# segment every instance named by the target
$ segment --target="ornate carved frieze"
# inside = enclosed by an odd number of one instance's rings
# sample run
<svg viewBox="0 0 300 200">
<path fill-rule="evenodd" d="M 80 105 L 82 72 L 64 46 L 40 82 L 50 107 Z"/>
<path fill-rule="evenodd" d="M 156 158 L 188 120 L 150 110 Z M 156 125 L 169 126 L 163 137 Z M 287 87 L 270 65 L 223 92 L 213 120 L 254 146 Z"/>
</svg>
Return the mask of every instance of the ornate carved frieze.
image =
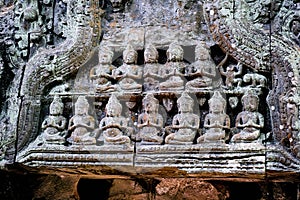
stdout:
<svg viewBox="0 0 300 200">
<path fill-rule="evenodd" d="M 15 25 L 19 27 L 15 33 L 18 56 L 25 63 L 17 82 L 12 88 L 9 100 L 17 109 L 8 111 L 15 116 L 6 120 L 5 133 L 16 134 L 17 148 L 16 162 L 32 166 L 62 166 L 66 167 L 106 165 L 156 169 L 166 167 L 174 167 L 192 173 L 245 173 L 262 175 L 270 170 L 298 171 L 300 155 L 299 122 L 299 9 L 293 1 L 235 1 L 231 0 L 205 1 L 154 1 L 150 0 L 108 1 L 99 2 L 94 0 L 70 1 L 51 1 L 15 2 Z M 4 155 L 7 148 L 2 145 Z"/>
</svg>

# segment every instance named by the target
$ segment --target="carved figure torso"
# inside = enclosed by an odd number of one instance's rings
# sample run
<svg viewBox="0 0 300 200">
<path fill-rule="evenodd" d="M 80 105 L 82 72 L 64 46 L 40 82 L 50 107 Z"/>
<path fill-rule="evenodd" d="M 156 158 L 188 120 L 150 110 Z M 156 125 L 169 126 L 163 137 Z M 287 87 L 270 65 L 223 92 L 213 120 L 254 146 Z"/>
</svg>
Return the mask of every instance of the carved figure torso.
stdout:
<svg viewBox="0 0 300 200">
<path fill-rule="evenodd" d="M 162 68 L 161 66 L 160 76 L 164 79 L 166 79 L 164 81 L 160 83 L 159 88 L 161 90 L 170 90 L 168 89 L 175 90 L 180 90 L 184 89 L 184 82 L 182 78 L 182 76 L 184 76 L 186 65 L 183 61 L 183 50 L 181 46 L 176 43 L 171 43 L 168 50 L 167 51 L 167 55 L 168 61 Z"/>
<path fill-rule="evenodd" d="M 50 115 L 46 117 L 47 118 L 43 121 L 42 126 L 43 131 L 41 135 L 46 142 L 51 144 L 52 143 L 63 143 L 65 142 L 65 138 L 66 132 L 65 130 L 67 121 L 66 122 L 66 117 L 62 116 L 63 110 L 63 104 L 61 100 L 58 96 L 55 96 L 53 101 L 50 106 Z"/>
<path fill-rule="evenodd" d="M 103 131 L 103 136 L 105 140 L 106 143 L 122 143 L 129 142 L 129 138 L 122 135 L 127 132 L 127 119 L 121 116 L 118 117 L 107 117 L 103 118 L 100 122 L 99 128 Z"/>
<path fill-rule="evenodd" d="M 147 94 L 143 99 L 143 103 L 144 113 L 140 114 L 138 118 L 138 126 L 136 126 L 140 129 L 139 133 L 142 140 L 142 142 L 161 144 L 163 140 L 162 134 L 161 133 L 163 129 L 163 118 L 158 112 L 159 103 L 157 99 L 155 98 L 153 94 Z"/>
<path fill-rule="evenodd" d="M 144 75 L 143 73 L 144 81 L 144 85 L 145 91 L 154 90 L 158 90 L 159 88 L 159 79 L 161 79 L 160 73 L 161 67 L 161 65 L 157 63 L 146 63 L 144 66 Z"/>
<path fill-rule="evenodd" d="M 70 125 L 69 130 L 73 130 L 72 134 L 75 136 L 83 136 L 87 133 L 91 132 L 94 128 L 94 119 L 92 116 L 88 115 L 74 115 L 70 120 Z"/>
<path fill-rule="evenodd" d="M 169 135 L 166 137 L 165 142 L 171 144 L 188 144 L 186 143 L 192 144 L 196 134 L 197 130 L 199 127 L 199 116 L 195 114 L 192 113 L 194 102 L 192 98 L 186 93 L 184 92 L 180 98 L 177 101 L 180 113 L 174 116 L 172 123 L 172 126 L 166 127 L 166 131 Z M 173 134 L 172 130 L 176 130 Z"/>
<path fill-rule="evenodd" d="M 176 143 L 174 144 L 181 143 L 190 143 L 192 144 L 196 134 L 198 126 L 199 126 L 199 118 L 197 115 L 190 113 L 181 113 L 183 114 L 178 114 L 174 116 L 172 124 L 173 124 L 171 128 L 173 129 L 177 129 L 173 135 L 172 134 L 166 137 L 166 143 L 171 143 L 169 144 Z M 172 136 L 174 137 L 169 137 Z"/>
<path fill-rule="evenodd" d="M 42 125 L 42 129 L 44 129 L 44 132 L 50 135 L 55 135 L 55 134 L 64 130 L 66 125 L 66 118 L 62 116 L 49 115 L 43 122 Z"/>
<path fill-rule="evenodd" d="M 186 86 L 187 88 L 191 89 L 195 89 L 212 86 L 212 78 L 216 76 L 215 64 L 211 61 L 205 60 L 207 61 L 202 61 L 198 60 L 191 65 L 191 69 L 188 72 L 188 76 L 193 77 L 197 77 L 187 83 Z"/>
<path fill-rule="evenodd" d="M 243 111 L 237 115 L 236 122 L 236 127 L 242 129 L 239 133 L 234 135 L 231 140 L 234 142 L 239 141 L 253 141 L 257 140 L 260 136 L 260 131 L 264 126 L 264 119 L 263 115 L 258 112 L 257 112 L 259 100 L 257 95 L 254 95 L 250 93 L 251 94 L 246 94 L 242 97 L 242 101 L 243 105 L 245 111 Z"/>
<path fill-rule="evenodd" d="M 111 64 L 112 62 L 113 55 L 114 53 L 108 49 L 104 48 L 100 48 L 99 51 L 99 64 L 94 67 L 90 70 L 90 78 L 92 82 L 95 87 L 96 91 L 101 92 L 111 92 L 115 90 L 115 87 L 111 85 L 111 80 L 113 80 L 112 71 L 116 69 L 116 67 Z"/>
<path fill-rule="evenodd" d="M 223 113 L 216 114 L 214 113 L 210 113 L 206 115 L 204 125 L 205 128 L 209 128 L 208 129 L 207 133 L 208 132 L 214 133 L 221 132 L 223 133 L 225 131 L 222 129 L 226 128 L 230 128 L 228 126 L 229 116 L 227 114 Z"/>
<path fill-rule="evenodd" d="M 183 89 L 184 87 L 184 82 L 182 78 L 185 67 L 186 66 L 185 63 L 181 62 L 167 62 L 161 69 L 160 73 L 162 78 L 166 80 L 160 84 L 159 88 L 161 89 L 159 90 L 178 89 Z"/>
<path fill-rule="evenodd" d="M 125 117 L 121 116 L 122 109 L 122 105 L 119 102 L 115 95 L 112 95 L 109 100 L 106 106 L 106 117 L 105 117 L 100 121 L 99 128 L 102 133 L 103 133 L 104 143 L 107 144 L 117 145 L 120 144 L 125 144 L 129 145 L 130 141 L 129 137 L 127 136 L 130 136 L 132 131 L 128 126 L 128 121 Z"/>
<path fill-rule="evenodd" d="M 221 74 L 222 75 L 226 77 L 225 80 L 225 88 L 228 89 L 233 89 L 235 87 L 234 83 L 237 83 L 237 87 L 240 87 L 242 82 L 242 80 L 241 78 L 237 78 L 235 77 L 242 74 L 242 69 L 243 69 L 241 64 L 239 62 L 236 66 L 232 64 L 226 67 L 226 72 L 223 68 L 223 66 L 219 66 L 219 70 Z M 224 61 L 224 63 L 227 59 L 227 54 L 224 60 Z M 236 73 L 235 68 L 237 68 L 237 72 Z"/>
<path fill-rule="evenodd" d="M 161 132 L 163 125 L 163 119 L 161 115 L 157 113 L 150 114 L 146 113 L 143 113 L 139 116 L 138 121 L 138 126 L 140 129 L 140 136 L 142 140 L 147 142 L 162 143 L 163 140 L 161 136 L 157 135 Z"/>
<path fill-rule="evenodd" d="M 199 43 L 195 48 L 195 62 L 191 64 L 186 72 L 187 76 L 194 78 L 192 80 L 187 82 L 186 87 L 187 89 L 192 90 L 198 89 L 201 88 L 211 87 L 212 85 L 212 79 L 216 74 L 215 65 L 210 56 L 210 52 L 209 50 L 204 43 Z"/>
<path fill-rule="evenodd" d="M 75 115 L 70 119 L 69 123 L 69 127 L 68 129 L 71 134 L 71 136 L 69 139 L 70 142 L 76 144 L 76 143 L 95 144 L 96 142 L 95 138 L 91 135 L 95 128 L 95 122 L 94 117 L 88 114 L 89 104 L 85 98 L 84 96 L 79 96 L 75 104 Z"/>
<path fill-rule="evenodd" d="M 161 70 L 161 66 L 162 65 L 158 64 L 158 52 L 156 48 L 151 44 L 149 44 L 146 48 L 144 54 L 145 65 L 144 66 L 144 75 L 143 73 L 144 81 L 144 87 L 145 91 L 158 90 L 159 88 L 159 79 L 161 79 L 160 70 Z"/>
<path fill-rule="evenodd" d="M 112 71 L 117 68 L 116 67 L 112 65 L 107 64 L 103 65 L 104 64 L 100 64 L 92 68 L 90 73 L 90 77 L 95 85 L 97 86 L 101 86 L 105 85 L 110 84 L 110 80 L 108 79 L 112 79 Z"/>
<path fill-rule="evenodd" d="M 237 123 L 236 126 L 239 128 L 244 128 L 244 130 L 252 131 L 256 130 L 260 130 L 258 129 L 262 128 L 263 116 L 258 112 L 254 112 L 244 111 L 240 113 L 239 113 L 236 119 Z"/>
<path fill-rule="evenodd" d="M 140 66 L 133 64 L 128 64 L 124 63 L 124 64 L 115 70 L 114 74 L 117 80 L 119 80 L 119 84 L 121 89 L 124 90 L 140 90 L 142 86 L 142 85 L 137 83 L 137 80 L 142 78 L 142 69 Z"/>
<path fill-rule="evenodd" d="M 198 143 L 200 142 L 219 141 L 224 142 L 225 134 L 225 129 L 229 129 L 230 127 L 230 120 L 229 116 L 225 113 L 226 105 L 226 101 L 219 92 L 215 92 L 211 99 L 209 101 L 209 107 L 210 113 L 205 116 L 204 124 L 204 128 L 207 129 L 204 135 L 200 136 L 197 141 Z"/>
<path fill-rule="evenodd" d="M 129 44 L 123 53 L 123 58 L 124 62 L 121 66 L 114 70 L 113 74 L 116 80 L 118 80 L 120 90 L 129 91 L 140 92 L 142 88 L 142 85 L 137 82 L 138 80 L 142 78 L 142 68 L 139 66 L 135 64 L 137 60 L 137 53 L 130 44 Z"/>
</svg>

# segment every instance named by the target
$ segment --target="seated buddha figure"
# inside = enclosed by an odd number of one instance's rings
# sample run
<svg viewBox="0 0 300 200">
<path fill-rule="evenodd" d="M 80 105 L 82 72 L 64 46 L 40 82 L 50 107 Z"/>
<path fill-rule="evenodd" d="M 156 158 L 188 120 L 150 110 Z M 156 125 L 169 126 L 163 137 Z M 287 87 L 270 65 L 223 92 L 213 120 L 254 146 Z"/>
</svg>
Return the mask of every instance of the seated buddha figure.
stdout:
<svg viewBox="0 0 300 200">
<path fill-rule="evenodd" d="M 165 143 L 168 144 L 193 144 L 194 139 L 196 134 L 199 127 L 199 116 L 193 113 L 194 104 L 194 100 L 185 92 L 184 91 L 182 95 L 177 101 L 177 102 L 179 113 L 174 116 L 172 121 L 172 125 L 166 127 L 166 132 L 168 135 L 165 139 Z"/>
<path fill-rule="evenodd" d="M 93 116 L 89 115 L 89 104 L 87 100 L 84 96 L 79 96 L 75 104 L 75 114 L 70 120 L 68 129 L 71 134 L 71 135 L 68 141 L 74 144 L 96 144 L 96 140 L 94 136 L 93 137 L 93 132 L 95 128 L 95 120 Z"/>
<path fill-rule="evenodd" d="M 204 123 L 204 128 L 206 129 L 205 134 L 199 137 L 197 141 L 198 143 L 203 142 L 214 142 L 219 141 L 224 142 L 225 134 L 225 129 L 229 129 L 230 127 L 230 120 L 229 116 L 225 113 L 226 105 L 226 101 L 219 92 L 214 92 L 214 94 L 210 100 L 208 101 L 209 107 L 209 113 L 205 116 Z"/>
<path fill-rule="evenodd" d="M 66 125 L 67 122 L 65 117 L 63 115 L 62 117 L 64 105 L 61 99 L 59 96 L 55 96 L 51 104 L 50 105 L 50 115 L 46 117 L 47 118 L 43 121 L 42 126 L 43 131 L 42 133 L 42 137 L 46 143 L 51 144 L 63 144 L 65 141 L 65 137 L 67 132 L 65 131 Z"/>
<path fill-rule="evenodd" d="M 116 88 L 111 82 L 113 79 L 112 71 L 117 68 L 116 67 L 112 65 L 112 61 L 114 53 L 110 50 L 106 48 L 101 48 L 99 51 L 99 64 L 93 67 L 90 71 L 90 78 L 94 87 L 96 92 L 111 92 L 116 90 Z"/>
<path fill-rule="evenodd" d="M 192 80 L 188 81 L 186 84 L 186 89 L 192 91 L 201 89 L 206 88 L 211 88 L 212 86 L 212 80 L 216 75 L 216 66 L 214 62 L 212 61 L 209 50 L 204 43 L 201 43 L 196 46 L 195 51 L 195 59 L 196 61 L 189 66 L 186 71 L 187 76 L 192 78 Z"/>
<path fill-rule="evenodd" d="M 258 112 L 259 98 L 256 94 L 252 94 L 252 92 L 249 92 L 242 96 L 242 103 L 244 111 L 238 114 L 237 118 L 236 119 L 236 127 L 240 129 L 241 129 L 240 132 L 234 135 L 233 136 L 231 140 L 233 142 L 241 142 L 245 141 L 247 142 L 256 141 L 260 136 L 260 131 L 264 126 L 264 119 L 263 115 Z"/>
<path fill-rule="evenodd" d="M 142 143 L 153 144 L 161 144 L 163 141 L 162 133 L 163 125 L 163 116 L 158 113 L 159 103 L 157 99 L 155 98 L 153 94 L 147 94 L 143 99 L 143 103 L 144 113 L 140 114 L 138 118 L 138 123 L 137 127 L 141 130 L 139 131 L 140 135 L 141 140 L 142 138 Z"/>
<path fill-rule="evenodd" d="M 131 135 L 132 130 L 128 125 L 128 121 L 125 117 L 121 116 L 122 112 L 122 106 L 115 95 L 113 94 L 112 94 L 105 108 L 106 112 L 106 116 L 101 120 L 99 125 L 99 129 L 102 134 L 104 140 L 104 144 L 117 145 L 125 144 L 128 145 L 130 144 L 130 139 L 131 138 L 127 137 Z"/>
<path fill-rule="evenodd" d="M 160 74 L 161 78 L 165 80 L 159 84 L 159 89 L 162 90 L 183 90 L 184 88 L 184 82 L 182 78 L 184 76 L 186 64 L 183 62 L 183 58 L 184 52 L 182 48 L 179 44 L 175 43 L 171 43 L 166 53 L 167 55 L 167 63 L 163 66 L 161 67 Z"/>
<path fill-rule="evenodd" d="M 158 62 L 158 52 L 156 48 L 151 44 L 149 44 L 146 48 L 144 52 L 144 59 L 145 61 L 143 79 L 144 77 L 144 87 L 145 91 L 155 91 L 159 90 L 159 80 L 161 77 L 159 73 L 160 73 L 160 70 L 161 66 Z"/>
<path fill-rule="evenodd" d="M 119 90 L 123 91 L 132 92 L 141 92 L 142 88 L 142 84 L 137 83 L 142 77 L 142 69 L 140 66 L 136 65 L 138 54 L 136 50 L 130 45 L 128 45 L 126 49 L 123 52 L 123 61 L 124 63 L 119 67 L 113 71 L 114 79 L 118 80 L 119 86 Z"/>
</svg>

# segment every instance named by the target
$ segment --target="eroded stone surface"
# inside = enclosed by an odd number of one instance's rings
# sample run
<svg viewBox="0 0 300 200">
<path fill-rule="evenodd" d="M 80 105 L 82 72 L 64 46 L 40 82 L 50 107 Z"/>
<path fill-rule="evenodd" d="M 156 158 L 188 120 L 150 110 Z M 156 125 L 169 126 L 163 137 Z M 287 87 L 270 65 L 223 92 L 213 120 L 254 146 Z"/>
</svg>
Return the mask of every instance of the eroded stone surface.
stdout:
<svg viewBox="0 0 300 200">
<path fill-rule="evenodd" d="M 245 173 L 262 175 L 269 171 L 299 172 L 299 166 L 299 56 L 299 4 L 291 0 L 270 2 L 260 1 L 164 1 L 142 0 L 120 1 L 67 1 L 55 0 L 38 3 L 18 1 L 14 2 L 4 1 L 1 6 L 0 42 L 1 48 L 0 56 L 1 98 L 1 120 L 0 151 L 3 164 L 15 162 L 31 166 L 61 167 L 94 166 L 153 168 L 173 167 L 198 176 L 203 172 L 215 174 Z M 13 82 L 4 77 L 4 72 L 9 72 Z"/>
</svg>

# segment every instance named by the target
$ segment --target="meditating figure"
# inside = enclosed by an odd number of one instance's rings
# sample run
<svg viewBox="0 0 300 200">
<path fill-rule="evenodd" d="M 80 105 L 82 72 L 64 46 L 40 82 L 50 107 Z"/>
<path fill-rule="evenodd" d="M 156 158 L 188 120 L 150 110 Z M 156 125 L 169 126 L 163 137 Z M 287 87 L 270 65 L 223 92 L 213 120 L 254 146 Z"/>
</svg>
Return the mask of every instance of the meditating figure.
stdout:
<svg viewBox="0 0 300 200">
<path fill-rule="evenodd" d="M 186 75 L 189 77 L 193 78 L 192 80 L 188 81 L 186 85 L 186 89 L 193 91 L 205 88 L 211 88 L 212 86 L 212 80 L 216 75 L 216 66 L 214 62 L 213 62 L 211 58 L 209 49 L 207 48 L 205 44 L 201 43 L 196 46 L 195 51 L 195 59 L 196 61 L 189 66 L 186 71 Z"/>
<path fill-rule="evenodd" d="M 106 116 L 101 120 L 99 125 L 99 129 L 103 136 L 104 140 L 104 144 L 117 145 L 125 144 L 130 146 L 130 140 L 129 136 L 132 134 L 132 128 L 128 127 L 128 121 L 125 117 L 121 116 L 122 112 L 122 106 L 115 95 L 113 93 L 106 106 Z"/>
<path fill-rule="evenodd" d="M 41 135 L 45 142 L 51 144 L 61 144 L 65 143 L 65 138 L 67 131 L 65 130 L 67 121 L 65 117 L 63 115 L 62 117 L 64 105 L 61 99 L 59 96 L 55 96 L 51 104 L 50 105 L 50 115 L 46 117 L 47 118 L 43 121 L 42 126 L 43 131 Z"/>
<path fill-rule="evenodd" d="M 193 144 L 194 139 L 196 134 L 199 127 L 199 116 L 193 113 L 194 104 L 194 100 L 185 92 L 184 91 L 182 95 L 177 101 L 177 102 L 179 113 L 175 115 L 172 122 L 172 126 L 167 126 L 166 128 L 166 132 L 168 135 L 165 139 L 165 143 L 170 144 Z"/>
<path fill-rule="evenodd" d="M 259 139 L 261 133 L 260 132 L 260 128 L 261 130 L 264 126 L 264 119 L 263 115 L 258 112 L 259 98 L 256 94 L 252 94 L 254 93 L 250 91 L 249 92 L 245 94 L 242 98 L 242 102 L 244 110 L 240 113 L 238 115 L 236 119 L 236 127 L 240 129 L 241 129 L 240 132 L 234 135 L 233 136 L 231 140 L 233 142 L 241 142 L 245 141 L 250 142 Z"/>
<path fill-rule="evenodd" d="M 218 142 L 216 141 L 224 142 L 224 139 L 226 135 L 225 130 L 230 128 L 230 120 L 229 116 L 225 113 L 226 105 L 226 101 L 219 92 L 214 92 L 214 94 L 210 100 L 208 101 L 209 105 L 209 112 L 205 117 L 204 123 L 204 127 L 206 130 L 204 134 L 205 135 L 200 136 L 197 141 L 198 143 L 203 142 Z"/>
<path fill-rule="evenodd" d="M 112 85 L 112 82 L 113 78 L 112 71 L 117 68 L 116 67 L 112 65 L 112 61 L 114 53 L 110 50 L 106 48 L 101 48 L 99 51 L 99 64 L 92 68 L 90 72 L 90 78 L 92 81 L 93 86 L 95 87 L 95 91 L 100 93 L 107 92 L 111 92 L 116 90 L 116 86 Z"/>
<path fill-rule="evenodd" d="M 113 76 L 114 74 L 115 79 L 119 81 L 119 89 L 120 91 L 131 92 L 141 92 L 142 90 L 142 84 L 137 83 L 142 77 L 142 69 L 140 66 L 136 65 L 138 53 L 137 52 L 131 45 L 128 45 L 124 52 L 123 53 L 123 65 L 122 65 L 113 71 Z"/>
<path fill-rule="evenodd" d="M 89 115 L 89 104 L 87 100 L 84 96 L 79 96 L 75 104 L 75 115 L 70 119 L 69 123 L 69 127 L 68 129 L 71 134 L 71 135 L 68 141 L 74 144 L 96 144 L 96 140 L 93 132 L 95 128 L 95 120 L 93 116 Z"/>
<path fill-rule="evenodd" d="M 144 90 L 147 91 L 155 91 L 159 90 L 159 80 L 161 79 L 160 72 L 161 65 L 158 62 L 158 52 L 156 48 L 151 44 L 149 44 L 146 48 L 144 52 L 144 59 L 145 61 L 143 78 L 144 76 Z"/>
<path fill-rule="evenodd" d="M 142 143 L 151 144 L 161 144 L 163 141 L 163 136 L 162 132 L 163 126 L 163 116 L 158 113 L 159 103 L 157 99 L 155 98 L 153 94 L 147 94 L 143 99 L 143 105 L 144 113 L 140 114 L 138 118 L 138 128 L 140 129 L 139 133 L 142 140 Z"/>
<path fill-rule="evenodd" d="M 163 66 L 161 67 L 160 74 L 161 78 L 165 80 L 159 84 L 159 89 L 162 90 L 183 90 L 184 88 L 184 82 L 182 78 L 184 75 L 186 65 L 183 61 L 183 57 L 184 53 L 182 47 L 176 43 L 171 43 L 167 51 L 167 63 Z"/>
</svg>

